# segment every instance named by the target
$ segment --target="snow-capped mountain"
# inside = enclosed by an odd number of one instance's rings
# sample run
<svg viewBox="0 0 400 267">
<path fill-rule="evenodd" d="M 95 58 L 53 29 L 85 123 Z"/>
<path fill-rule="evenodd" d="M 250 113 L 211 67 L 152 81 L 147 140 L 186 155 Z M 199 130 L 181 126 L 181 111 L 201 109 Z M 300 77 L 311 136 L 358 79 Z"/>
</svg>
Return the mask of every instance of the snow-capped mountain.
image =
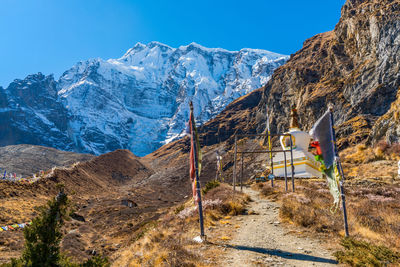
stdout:
<svg viewBox="0 0 400 267">
<path fill-rule="evenodd" d="M 195 43 L 175 48 L 156 42 L 152 42 L 146 45 L 138 43 L 119 59 L 92 59 L 78 63 L 64 73 L 56 83 L 51 76 L 33 75 L 22 81 L 17 79 L 5 90 L 1 90 L 8 102 L 4 108 L 8 109 L 13 108 L 15 116 L 26 112 L 33 122 L 15 120 L 15 124 L 36 137 L 29 139 L 29 143 L 51 146 L 61 149 L 100 154 L 120 148 L 127 148 L 137 155 L 142 156 L 155 150 L 163 144 L 176 138 L 182 133 L 189 115 L 189 101 L 194 101 L 195 115 L 199 123 L 203 123 L 217 114 L 231 101 L 265 84 L 269 79 L 274 69 L 285 63 L 287 56 L 282 55 L 263 50 L 245 49 L 238 51 L 229 51 L 217 48 L 213 49 L 203 47 Z M 26 143 L 19 138 L 11 143 Z M 35 93 L 33 89 L 41 91 Z"/>
</svg>

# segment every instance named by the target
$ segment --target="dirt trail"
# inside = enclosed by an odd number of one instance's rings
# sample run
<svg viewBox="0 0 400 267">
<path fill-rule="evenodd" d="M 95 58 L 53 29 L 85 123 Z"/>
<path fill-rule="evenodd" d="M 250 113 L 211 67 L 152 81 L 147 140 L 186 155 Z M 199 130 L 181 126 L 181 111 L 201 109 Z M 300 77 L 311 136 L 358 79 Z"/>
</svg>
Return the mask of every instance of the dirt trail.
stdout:
<svg viewBox="0 0 400 267">
<path fill-rule="evenodd" d="M 269 200 L 260 198 L 259 193 L 249 188 L 244 188 L 244 192 L 250 196 L 255 201 L 250 203 L 250 209 L 256 212 L 259 215 L 251 215 L 239 216 L 237 219 L 240 226 L 227 246 L 226 253 L 222 261 L 221 266 L 332 266 L 337 264 L 330 252 L 322 247 L 320 241 L 309 238 L 298 237 L 290 233 L 290 230 L 280 225 L 278 217 L 279 209 L 279 205 Z"/>
</svg>

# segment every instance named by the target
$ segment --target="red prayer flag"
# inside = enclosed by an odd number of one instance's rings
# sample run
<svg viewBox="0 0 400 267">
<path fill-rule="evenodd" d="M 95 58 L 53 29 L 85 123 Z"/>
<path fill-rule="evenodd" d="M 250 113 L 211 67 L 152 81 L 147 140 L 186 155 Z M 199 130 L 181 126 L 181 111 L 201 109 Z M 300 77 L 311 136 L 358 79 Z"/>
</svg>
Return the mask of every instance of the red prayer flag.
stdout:
<svg viewBox="0 0 400 267">
<path fill-rule="evenodd" d="M 189 126 L 189 130 L 191 142 L 190 159 L 190 177 L 192 184 L 192 188 L 193 198 L 196 202 L 198 199 L 197 200 L 196 184 L 196 172 L 195 153 L 195 143 L 194 138 L 195 140 L 195 134 L 193 130 L 192 119 L 193 114 L 191 113 L 190 112 Z"/>
</svg>

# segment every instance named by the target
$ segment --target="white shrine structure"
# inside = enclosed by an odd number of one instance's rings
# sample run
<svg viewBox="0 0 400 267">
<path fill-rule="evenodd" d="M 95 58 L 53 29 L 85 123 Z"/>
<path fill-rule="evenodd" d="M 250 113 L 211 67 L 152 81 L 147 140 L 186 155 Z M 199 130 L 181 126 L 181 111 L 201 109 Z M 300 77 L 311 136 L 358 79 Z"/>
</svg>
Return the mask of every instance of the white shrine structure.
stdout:
<svg viewBox="0 0 400 267">
<path fill-rule="evenodd" d="M 291 117 L 290 130 L 284 134 L 290 134 L 292 139 L 293 160 L 294 170 L 294 177 L 307 178 L 315 177 L 322 178 L 322 174 L 319 170 L 321 164 L 314 159 L 314 155 L 308 151 L 311 136 L 306 132 L 302 131 L 299 127 L 296 108 L 292 108 Z M 283 150 L 288 152 L 278 152 L 273 158 L 273 172 L 275 177 L 285 177 L 285 157 L 284 153 L 286 153 L 286 175 L 291 178 L 292 172 L 290 147 L 290 136 L 281 136 L 280 141 Z"/>
</svg>

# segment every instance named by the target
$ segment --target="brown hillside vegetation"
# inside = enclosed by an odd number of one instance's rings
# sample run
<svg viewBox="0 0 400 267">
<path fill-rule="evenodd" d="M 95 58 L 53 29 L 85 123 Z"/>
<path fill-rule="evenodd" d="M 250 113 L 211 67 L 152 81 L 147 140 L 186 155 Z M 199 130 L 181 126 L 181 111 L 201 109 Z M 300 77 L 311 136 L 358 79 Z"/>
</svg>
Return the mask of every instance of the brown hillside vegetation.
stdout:
<svg viewBox="0 0 400 267">
<path fill-rule="evenodd" d="M 275 71 L 272 78 L 264 88 L 264 93 L 259 105 L 254 125 L 259 132 L 265 130 L 265 111 L 268 106 L 268 113 L 272 120 L 271 126 L 273 131 L 284 131 L 288 126 L 287 116 L 292 105 L 296 105 L 301 115 L 300 121 L 304 129 L 309 129 L 316 120 L 326 109 L 328 103 L 334 103 L 334 116 L 337 123 L 337 132 L 340 137 L 339 144 L 345 146 L 363 141 L 368 138 L 372 142 L 377 142 L 383 137 L 392 142 L 398 140 L 396 130 L 398 120 L 387 119 L 394 116 L 396 106 L 392 107 L 393 111 L 389 111 L 391 105 L 396 99 L 400 84 L 399 67 L 400 57 L 398 33 L 400 29 L 400 1 L 385 0 L 381 1 L 371 0 L 347 0 L 343 7 L 340 20 L 333 31 L 319 34 L 305 41 L 302 49 L 292 55 L 289 61 Z M 389 112 L 376 126 L 374 126 L 377 119 Z"/>
<path fill-rule="evenodd" d="M 90 256 L 91 251 L 101 252 L 107 255 L 119 248 L 123 243 L 128 241 L 142 225 L 157 218 L 161 214 L 159 210 L 174 204 L 177 198 L 169 195 L 159 195 L 162 190 L 159 185 L 144 184 L 143 180 L 153 174 L 153 171 L 140 162 L 140 160 L 127 150 L 119 150 L 97 157 L 87 162 L 78 163 L 66 168 L 56 168 L 50 171 L 47 176 L 32 184 L 26 184 L 7 182 L 0 182 L 0 196 L 1 200 L 0 209 L 0 225 L 28 222 L 36 215 L 35 207 L 43 204 L 57 193 L 56 187 L 58 183 L 64 184 L 67 193 L 71 195 L 75 206 L 76 213 L 65 229 L 66 236 L 63 242 L 63 246 L 67 254 L 80 261 Z M 0 231 L 0 260 L 3 261 L 9 258 L 18 256 L 23 244 L 22 231 Z M 131 200 L 135 205 L 131 208 L 123 205 L 122 200 Z"/>
</svg>

